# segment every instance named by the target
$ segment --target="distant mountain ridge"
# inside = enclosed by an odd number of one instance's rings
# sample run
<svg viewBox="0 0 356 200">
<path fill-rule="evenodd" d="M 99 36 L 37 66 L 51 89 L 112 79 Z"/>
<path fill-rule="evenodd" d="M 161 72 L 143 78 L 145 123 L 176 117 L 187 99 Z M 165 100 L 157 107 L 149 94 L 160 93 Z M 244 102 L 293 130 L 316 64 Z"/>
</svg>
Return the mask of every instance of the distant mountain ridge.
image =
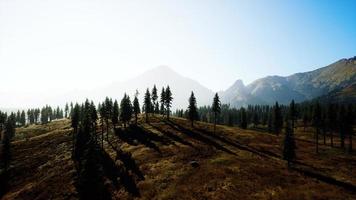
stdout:
<svg viewBox="0 0 356 200">
<path fill-rule="evenodd" d="M 272 104 L 277 101 L 282 104 L 289 104 L 292 99 L 299 102 L 316 98 L 333 101 L 343 101 L 352 102 L 356 101 L 356 56 L 348 59 L 342 59 L 325 67 L 308 72 L 294 74 L 286 77 L 280 76 L 269 76 L 262 78 L 256 80 L 250 84 L 246 85 L 240 80 L 235 81 L 235 83 L 224 91 L 219 92 L 222 103 L 226 103 L 233 107 L 237 107 L 258 104 Z M 158 96 L 161 92 L 162 87 L 170 86 L 173 94 L 173 101 L 172 110 L 177 109 L 186 109 L 188 105 L 188 101 L 191 91 L 194 91 L 197 100 L 198 106 L 211 105 L 213 97 L 215 92 L 211 90 L 192 79 L 183 76 L 166 66 L 160 66 L 142 73 L 134 78 L 124 81 L 119 81 L 98 89 L 86 90 L 77 90 L 58 96 L 48 99 L 42 99 L 38 106 L 42 106 L 47 104 L 64 106 L 65 102 L 82 102 L 87 98 L 92 100 L 96 103 L 103 100 L 107 96 L 120 100 L 126 92 L 132 99 L 137 89 L 139 93 L 139 99 L 142 105 L 144 94 L 148 87 L 151 92 L 154 83 L 158 90 Z"/>
<path fill-rule="evenodd" d="M 349 91 L 355 89 L 355 86 L 351 87 L 349 86 L 356 85 L 356 56 L 348 59 L 342 59 L 325 67 L 314 70 L 309 72 L 299 73 L 284 77 L 280 76 L 268 76 L 257 80 L 246 86 L 244 86 L 242 82 L 239 81 L 226 90 L 220 93 L 221 98 L 223 103 L 228 103 L 234 107 L 245 106 L 249 104 L 272 104 L 277 101 L 283 104 L 288 104 L 293 99 L 298 102 L 306 100 L 310 100 L 317 97 L 325 95 L 328 96 L 329 93 L 349 87 L 348 92 L 349 93 L 337 93 L 341 95 L 353 94 Z M 337 99 L 341 99 L 344 97 L 340 97 Z"/>
</svg>

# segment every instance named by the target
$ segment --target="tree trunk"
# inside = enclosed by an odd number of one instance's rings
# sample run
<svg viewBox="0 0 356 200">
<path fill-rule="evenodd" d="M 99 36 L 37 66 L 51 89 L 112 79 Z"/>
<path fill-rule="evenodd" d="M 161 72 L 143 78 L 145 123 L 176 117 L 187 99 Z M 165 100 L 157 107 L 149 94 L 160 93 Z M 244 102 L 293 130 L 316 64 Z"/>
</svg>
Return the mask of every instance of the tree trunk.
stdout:
<svg viewBox="0 0 356 200">
<path fill-rule="evenodd" d="M 331 147 L 333 147 L 333 132 L 331 130 L 330 135 L 330 141 L 331 139 L 330 143 L 331 141 Z"/>
<path fill-rule="evenodd" d="M 216 131 L 216 114 L 214 114 L 214 134 Z"/>
<path fill-rule="evenodd" d="M 137 114 L 135 112 L 135 125 L 137 125 Z"/>
</svg>

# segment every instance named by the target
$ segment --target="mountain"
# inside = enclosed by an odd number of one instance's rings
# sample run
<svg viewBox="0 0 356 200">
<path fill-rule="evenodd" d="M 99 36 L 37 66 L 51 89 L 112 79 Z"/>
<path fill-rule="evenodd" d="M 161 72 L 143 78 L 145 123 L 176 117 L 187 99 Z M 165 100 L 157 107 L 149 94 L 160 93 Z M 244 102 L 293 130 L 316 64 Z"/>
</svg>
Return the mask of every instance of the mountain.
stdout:
<svg viewBox="0 0 356 200">
<path fill-rule="evenodd" d="M 313 71 L 294 74 L 286 77 L 278 76 L 269 76 L 257 80 L 246 86 L 243 85 L 239 80 L 227 90 L 220 93 L 222 102 L 227 103 L 235 107 L 243 106 L 249 104 L 272 104 L 277 101 L 283 104 L 288 104 L 293 99 L 298 102 L 315 98 L 323 95 L 330 96 L 330 99 L 339 100 L 346 98 L 350 100 L 346 95 L 355 94 L 356 74 L 356 56 L 348 59 L 342 59 L 325 67 Z"/>
<path fill-rule="evenodd" d="M 166 66 L 160 66 L 145 72 L 133 79 L 123 82 L 118 82 L 111 85 L 101 90 L 102 96 L 108 95 L 109 96 L 120 98 L 122 97 L 124 92 L 126 92 L 130 95 L 134 95 L 137 88 L 140 94 L 141 101 L 148 86 L 151 90 L 154 84 L 155 84 L 158 90 L 158 95 L 160 95 L 162 88 L 169 85 L 173 94 L 173 108 L 186 108 L 188 105 L 188 99 L 192 90 L 193 90 L 198 101 L 198 105 L 204 105 L 211 104 L 211 100 L 214 95 L 213 91 L 203 86 L 196 81 L 186 77 L 182 76 L 170 68 Z"/>
<path fill-rule="evenodd" d="M 197 102 L 198 106 L 211 104 L 211 101 L 214 95 L 213 91 L 203 86 L 198 82 L 179 74 L 167 66 L 160 66 L 142 73 L 134 78 L 124 81 L 118 81 L 104 87 L 87 91 L 75 91 L 65 94 L 50 100 L 46 99 L 46 103 L 50 102 L 55 105 L 61 105 L 65 102 L 74 101 L 82 101 L 86 98 L 92 99 L 96 102 L 102 101 L 107 96 L 120 100 L 126 92 L 132 99 L 137 89 L 138 90 L 141 106 L 146 89 L 149 87 L 151 93 L 154 83 L 157 88 L 159 97 L 163 86 L 164 87 L 169 85 L 173 94 L 173 100 L 172 109 L 181 108 L 187 108 L 188 104 L 188 99 L 192 90 L 193 90 L 198 101 Z"/>
</svg>

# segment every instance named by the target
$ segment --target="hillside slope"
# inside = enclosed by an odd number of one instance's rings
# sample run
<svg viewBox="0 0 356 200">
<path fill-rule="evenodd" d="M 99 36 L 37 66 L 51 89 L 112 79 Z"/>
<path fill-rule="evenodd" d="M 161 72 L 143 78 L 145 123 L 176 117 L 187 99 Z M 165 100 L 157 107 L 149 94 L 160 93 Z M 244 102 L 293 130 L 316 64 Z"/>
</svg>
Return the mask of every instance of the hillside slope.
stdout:
<svg viewBox="0 0 356 200">
<path fill-rule="evenodd" d="M 268 134 L 255 131 L 223 126 L 218 126 L 216 135 L 212 131 L 212 125 L 198 122 L 193 129 L 188 121 L 178 118 L 174 118 L 170 121 L 163 119 L 159 116 L 151 117 L 150 123 L 144 123 L 142 118 L 138 127 L 133 126 L 124 130 L 119 128 L 110 134 L 109 143 L 105 141 L 103 154 L 107 162 L 112 164 L 111 170 L 118 168 L 118 172 L 109 171 L 110 176 L 104 178 L 104 184 L 112 199 L 292 199 L 352 199 L 356 197 L 356 172 L 349 168 L 349 163 L 356 163 L 356 155 L 348 156 L 326 146 L 320 146 L 320 156 L 314 154 L 314 147 L 310 137 L 303 133 L 297 134 L 298 159 L 292 170 L 287 170 L 285 161 L 281 160 L 281 144 L 283 138 Z M 77 177 L 71 156 L 71 146 L 69 120 L 62 120 L 43 125 L 38 125 L 19 129 L 13 147 L 13 158 L 11 171 L 10 190 L 2 199 L 78 199 L 78 192 L 76 185 Z"/>
<path fill-rule="evenodd" d="M 279 76 L 270 76 L 259 79 L 246 86 L 241 85 L 237 91 L 234 85 L 224 92 L 221 93 L 223 102 L 229 103 L 233 106 L 241 106 L 249 104 L 272 104 L 276 101 L 285 104 L 289 103 L 293 99 L 298 102 L 315 98 L 329 93 L 333 91 L 341 90 L 344 88 L 354 89 L 352 85 L 356 84 L 356 57 L 346 59 L 342 59 L 325 67 L 309 72 L 293 74 L 293 75 L 285 77 Z M 346 99 L 349 93 L 339 93 L 339 95 L 345 95 Z"/>
</svg>

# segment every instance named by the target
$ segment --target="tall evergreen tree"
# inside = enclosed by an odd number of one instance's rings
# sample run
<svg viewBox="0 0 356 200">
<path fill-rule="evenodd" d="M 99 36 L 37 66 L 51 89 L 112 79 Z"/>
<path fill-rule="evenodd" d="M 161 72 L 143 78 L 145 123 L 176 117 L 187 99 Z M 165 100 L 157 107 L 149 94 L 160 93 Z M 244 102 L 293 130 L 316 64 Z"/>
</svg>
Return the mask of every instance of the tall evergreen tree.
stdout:
<svg viewBox="0 0 356 200">
<path fill-rule="evenodd" d="M 16 118 L 9 116 L 5 123 L 4 134 L 4 136 L 2 142 L 2 162 L 3 166 L 2 166 L 5 171 L 7 170 L 10 162 L 11 156 L 11 141 L 15 134 L 15 128 Z"/>
<path fill-rule="evenodd" d="M 133 109 L 135 116 L 135 123 L 137 126 L 138 117 L 139 112 L 140 114 L 140 108 L 139 101 L 137 97 L 137 96 L 136 94 L 133 102 Z"/>
<path fill-rule="evenodd" d="M 247 127 L 247 120 L 246 109 L 242 107 L 240 111 L 240 127 L 244 129 L 248 128 Z"/>
<path fill-rule="evenodd" d="M 22 126 L 26 125 L 26 115 L 24 110 L 22 110 L 20 118 L 20 122 Z"/>
<path fill-rule="evenodd" d="M 68 118 L 69 107 L 67 102 L 66 104 L 65 107 L 65 118 Z"/>
<path fill-rule="evenodd" d="M 146 119 L 145 117 L 146 123 L 148 122 L 148 113 L 152 112 L 151 111 L 152 104 L 151 99 L 151 95 L 148 88 L 147 88 L 144 98 L 144 107 Z"/>
<path fill-rule="evenodd" d="M 172 103 L 173 97 L 172 98 L 172 93 L 169 86 L 167 86 L 165 92 L 165 106 L 167 114 L 167 118 L 169 121 L 170 112 L 170 108 Z"/>
<path fill-rule="evenodd" d="M 220 100 L 217 92 L 214 97 L 212 106 L 212 110 L 214 113 L 214 134 L 216 130 L 216 128 L 217 118 L 221 111 L 221 105 Z"/>
<path fill-rule="evenodd" d="M 332 103 L 331 102 L 328 106 L 327 115 L 327 119 L 328 129 L 330 137 L 330 141 L 332 148 L 334 144 L 333 140 L 333 137 L 335 129 L 336 129 L 335 124 L 337 118 L 337 114 L 335 110 L 335 105 Z"/>
<path fill-rule="evenodd" d="M 352 142 L 353 129 L 353 125 L 355 120 L 355 115 L 353 111 L 353 108 L 351 104 L 349 104 L 347 109 L 346 120 L 345 126 L 346 132 L 349 138 L 349 147 L 348 149 L 349 153 L 352 153 L 353 149 Z"/>
<path fill-rule="evenodd" d="M 113 106 L 112 118 L 112 122 L 115 129 L 116 124 L 117 125 L 119 121 L 119 106 L 117 100 L 115 100 Z"/>
<path fill-rule="evenodd" d="M 283 124 L 283 117 L 281 111 L 281 109 L 278 103 L 279 102 L 276 102 L 274 107 L 273 110 L 273 121 L 274 133 L 278 136 L 281 131 Z"/>
<path fill-rule="evenodd" d="M 292 100 L 289 107 L 289 116 L 291 123 L 291 129 L 294 130 L 295 126 L 295 121 L 297 117 L 297 114 L 295 102 L 296 101 Z"/>
<path fill-rule="evenodd" d="M 161 92 L 160 97 L 160 101 L 161 105 L 160 109 L 160 113 L 164 116 L 166 112 L 165 109 L 165 104 L 166 100 L 165 100 L 166 98 L 165 89 L 163 86 Z"/>
<path fill-rule="evenodd" d="M 316 102 L 314 106 L 313 117 L 313 126 L 314 126 L 316 130 L 315 135 L 316 152 L 317 154 L 318 152 L 319 137 L 321 125 L 321 107 L 319 103 L 320 102 Z"/>
<path fill-rule="evenodd" d="M 295 159 L 296 155 L 295 154 L 295 146 L 296 148 L 294 137 L 293 131 L 289 122 L 287 122 L 285 133 L 284 145 L 283 154 L 283 159 L 286 160 L 287 160 L 288 166 L 289 169 L 291 161 Z"/>
<path fill-rule="evenodd" d="M 153 105 L 152 109 L 152 112 L 155 113 L 156 113 L 156 108 L 157 100 L 158 98 L 156 85 L 155 84 L 152 90 L 151 96 L 152 100 L 152 107 Z"/>
<path fill-rule="evenodd" d="M 126 124 L 131 120 L 132 116 L 132 105 L 129 96 L 125 94 L 122 100 L 121 101 L 120 108 L 121 106 L 120 120 L 124 123 L 124 127 L 126 128 Z"/>
<path fill-rule="evenodd" d="M 193 128 L 194 124 L 194 121 L 198 119 L 197 105 L 195 96 L 194 95 L 193 90 L 189 99 L 188 113 L 189 119 L 191 121 L 191 125 Z"/>
<path fill-rule="evenodd" d="M 338 116 L 337 122 L 339 130 L 340 142 L 340 147 L 344 149 L 345 145 L 345 140 L 347 129 L 346 131 L 347 123 L 347 113 L 345 108 L 344 105 L 340 105 Z"/>
<path fill-rule="evenodd" d="M 73 152 L 75 149 L 74 145 L 75 143 L 75 135 L 77 135 L 78 131 L 79 122 L 80 118 L 80 108 L 79 104 L 75 104 L 75 107 L 73 109 L 71 119 L 71 126 L 73 129 L 72 140 L 73 148 Z"/>
</svg>

